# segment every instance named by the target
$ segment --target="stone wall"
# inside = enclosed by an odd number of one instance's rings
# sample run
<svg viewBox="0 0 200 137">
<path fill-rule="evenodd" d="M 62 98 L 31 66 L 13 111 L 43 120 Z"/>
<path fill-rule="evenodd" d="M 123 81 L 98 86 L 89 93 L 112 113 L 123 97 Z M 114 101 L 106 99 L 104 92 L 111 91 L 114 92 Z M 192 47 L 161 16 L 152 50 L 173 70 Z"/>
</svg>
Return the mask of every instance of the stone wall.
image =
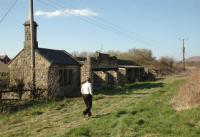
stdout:
<svg viewBox="0 0 200 137">
<path fill-rule="evenodd" d="M 107 72 L 108 78 L 108 83 L 109 85 L 113 85 L 118 84 L 118 70 L 111 70 Z"/>
<path fill-rule="evenodd" d="M 127 73 L 125 68 L 119 68 L 118 75 L 118 83 L 123 84 L 127 83 Z"/>
<path fill-rule="evenodd" d="M 93 83 L 94 87 L 104 87 L 112 85 L 129 83 L 143 80 L 143 78 L 145 74 L 144 68 L 140 66 L 136 66 L 134 62 L 127 60 L 119 60 L 115 57 L 109 56 L 108 54 L 104 54 L 97 52 L 95 57 L 82 58 L 81 57 L 79 61 L 83 64 L 81 68 L 81 82 L 83 82 L 89 78 L 91 78 Z"/>
<path fill-rule="evenodd" d="M 108 76 L 106 71 L 93 71 L 93 83 L 94 87 L 106 87 L 108 84 Z"/>
<path fill-rule="evenodd" d="M 119 72 L 118 75 L 119 79 L 119 83 L 130 83 L 140 81 L 144 81 L 145 79 L 145 72 L 143 67 L 135 67 L 131 68 L 119 68 Z"/>
<path fill-rule="evenodd" d="M 35 69 L 36 69 L 35 73 L 36 83 L 36 88 L 43 89 L 47 89 L 45 95 L 51 97 L 49 98 L 56 97 L 69 97 L 80 96 L 80 67 L 78 66 L 58 65 L 52 65 L 44 58 L 39 54 L 36 52 L 35 56 L 36 58 Z M 30 52 L 27 50 L 23 50 L 13 61 L 9 66 L 10 72 L 10 81 L 11 85 L 15 85 L 15 78 L 22 79 L 24 79 L 25 84 L 25 88 L 29 88 L 28 83 L 32 82 L 31 81 L 31 67 Z M 71 85 L 63 86 L 60 85 L 59 80 L 59 70 L 62 69 L 71 69 L 72 71 L 72 78 Z"/>
<path fill-rule="evenodd" d="M 0 86 L 2 87 L 3 86 L 4 87 L 8 85 L 9 83 L 9 72 L 8 65 L 3 63 L 3 62 L 0 61 Z"/>
<path fill-rule="evenodd" d="M 15 59 L 9 64 L 10 74 L 10 84 L 12 85 L 16 84 L 15 81 L 15 79 L 23 79 L 25 84 L 25 88 L 29 88 L 28 84 L 32 81 L 31 74 L 31 54 L 30 50 L 26 49 L 23 49 Z M 39 54 L 36 51 L 35 53 L 35 69 L 36 87 L 38 88 L 47 89 L 48 71 L 50 64 L 50 63 Z"/>
<path fill-rule="evenodd" d="M 109 56 L 108 54 L 104 54 L 97 52 L 96 55 L 96 57 L 92 57 L 91 60 L 91 65 L 92 69 L 106 69 L 104 68 L 109 69 L 117 69 L 118 67 L 117 62 L 117 58 L 113 56 Z"/>
<path fill-rule="evenodd" d="M 85 82 L 88 78 L 91 78 L 92 79 L 91 67 L 91 63 L 90 59 L 92 58 L 89 57 L 85 59 L 86 60 L 81 61 L 82 66 L 81 69 L 81 83 Z"/>
<path fill-rule="evenodd" d="M 81 83 L 80 78 L 80 67 L 78 66 L 71 66 L 63 65 L 65 66 L 58 65 L 54 65 L 50 67 L 48 74 L 48 96 L 63 98 L 64 97 L 73 97 L 80 96 L 81 94 L 80 87 Z M 61 85 L 60 80 L 59 82 L 60 77 L 59 74 L 59 70 L 71 70 L 72 72 L 71 81 L 69 85 Z"/>
<path fill-rule="evenodd" d="M 117 77 L 117 73 L 114 71 L 116 71 L 118 66 L 117 65 L 117 59 L 116 57 L 112 57 L 107 54 L 97 53 L 99 52 L 97 52 L 95 57 L 80 58 L 76 58 L 84 65 L 82 65 L 81 70 L 81 84 L 89 78 L 91 78 L 92 82 L 94 86 L 106 86 L 110 84 L 118 83 Z"/>
</svg>

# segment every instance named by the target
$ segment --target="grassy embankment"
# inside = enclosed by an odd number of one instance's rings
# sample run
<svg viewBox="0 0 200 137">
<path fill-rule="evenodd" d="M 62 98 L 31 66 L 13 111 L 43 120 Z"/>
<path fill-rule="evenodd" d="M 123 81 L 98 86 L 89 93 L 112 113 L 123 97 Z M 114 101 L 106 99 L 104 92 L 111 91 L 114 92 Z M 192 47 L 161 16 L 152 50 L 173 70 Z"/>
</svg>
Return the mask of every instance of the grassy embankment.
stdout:
<svg viewBox="0 0 200 137">
<path fill-rule="evenodd" d="M 101 90 L 94 96 L 93 109 L 93 118 L 89 119 L 83 118 L 81 114 L 84 107 L 83 102 L 81 98 L 67 99 L 60 102 L 50 102 L 46 104 L 36 104 L 31 107 L 12 114 L 5 115 L 0 115 L 0 136 L 4 137 L 11 136 L 18 136 L 22 137 L 33 136 L 50 137 L 48 136 L 57 137 L 132 137 L 136 136 L 153 137 L 195 137 L 200 136 L 200 108 L 178 112 L 172 109 L 170 102 L 175 95 L 178 88 L 184 81 L 170 78 L 162 81 L 131 84 L 123 87 L 119 87 Z"/>
</svg>

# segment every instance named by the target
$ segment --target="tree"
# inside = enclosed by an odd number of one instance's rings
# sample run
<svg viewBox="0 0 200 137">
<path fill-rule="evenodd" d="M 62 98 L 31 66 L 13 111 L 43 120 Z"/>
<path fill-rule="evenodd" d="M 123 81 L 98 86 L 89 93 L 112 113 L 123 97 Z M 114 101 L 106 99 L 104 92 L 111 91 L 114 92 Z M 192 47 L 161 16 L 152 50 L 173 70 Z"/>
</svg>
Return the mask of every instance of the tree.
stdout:
<svg viewBox="0 0 200 137">
<path fill-rule="evenodd" d="M 158 62 L 158 68 L 161 75 L 165 75 L 173 73 L 173 72 L 175 61 L 172 57 L 161 57 Z"/>
<path fill-rule="evenodd" d="M 109 54 L 113 56 L 117 56 L 119 59 L 123 59 L 128 60 L 135 62 L 135 64 L 136 64 L 149 67 L 150 66 L 154 66 L 154 65 L 156 61 L 155 57 L 153 57 L 152 51 L 148 49 L 138 49 L 135 48 L 131 49 L 125 52 L 115 51 L 111 51 L 111 50 L 107 52 Z"/>
<path fill-rule="evenodd" d="M 152 51 L 147 49 L 131 49 L 129 50 L 128 51 L 128 55 L 131 59 L 132 58 L 133 61 L 140 65 L 148 66 L 152 66 L 156 60 L 155 61 L 155 57 L 153 57 Z"/>
</svg>

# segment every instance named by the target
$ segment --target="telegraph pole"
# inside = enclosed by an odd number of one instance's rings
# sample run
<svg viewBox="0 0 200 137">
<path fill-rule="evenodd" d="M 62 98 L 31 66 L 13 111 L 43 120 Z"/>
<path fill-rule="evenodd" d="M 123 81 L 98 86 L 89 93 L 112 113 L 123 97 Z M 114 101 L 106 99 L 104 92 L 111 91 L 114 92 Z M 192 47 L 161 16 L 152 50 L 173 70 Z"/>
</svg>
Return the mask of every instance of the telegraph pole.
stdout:
<svg viewBox="0 0 200 137">
<path fill-rule="evenodd" d="M 29 15 L 30 27 L 31 43 L 31 63 L 32 79 L 32 87 L 31 91 L 32 89 L 35 94 L 36 87 L 35 74 L 35 45 L 34 38 L 35 40 L 34 35 L 34 23 L 33 25 L 34 21 L 34 17 L 33 12 L 34 12 L 33 7 L 33 0 L 30 0 L 29 2 L 30 10 Z"/>
<path fill-rule="evenodd" d="M 186 70 L 185 65 L 185 39 L 183 39 L 183 45 L 182 49 L 183 55 L 183 63 L 182 61 L 183 65 L 183 70 L 185 71 Z"/>
</svg>

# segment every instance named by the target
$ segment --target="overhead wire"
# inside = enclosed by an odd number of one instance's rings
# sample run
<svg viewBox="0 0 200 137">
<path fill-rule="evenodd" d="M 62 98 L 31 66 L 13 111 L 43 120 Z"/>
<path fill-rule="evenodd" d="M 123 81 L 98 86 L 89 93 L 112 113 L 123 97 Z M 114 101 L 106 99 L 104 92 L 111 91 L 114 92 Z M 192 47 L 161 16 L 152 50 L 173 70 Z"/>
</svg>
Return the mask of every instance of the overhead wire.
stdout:
<svg viewBox="0 0 200 137">
<path fill-rule="evenodd" d="M 5 14 L 1 17 L 0 21 L 0 25 L 1 24 L 12 10 L 15 6 L 17 4 L 18 0 L 15 0 L 8 9 Z"/>
<path fill-rule="evenodd" d="M 124 35 L 128 37 L 133 40 L 133 39 L 139 41 L 144 44 L 147 45 L 157 46 L 157 44 L 152 44 L 154 43 L 153 40 L 147 40 L 147 38 L 145 38 L 137 33 L 132 31 L 129 31 L 131 30 L 124 27 L 122 27 L 104 19 L 98 16 L 93 17 L 91 16 L 87 18 L 89 18 L 89 19 L 94 21 L 100 24 L 102 24 L 110 28 L 111 28 L 116 31 L 123 34 Z M 57 3 L 61 3 L 62 5 L 66 5 L 72 8 L 76 8 L 77 7 L 72 4 L 68 2 L 70 1 L 56 0 L 57 1 L 53 0 L 48 0 L 50 1 L 54 1 L 54 3 L 57 2 Z"/>
<path fill-rule="evenodd" d="M 115 30 L 114 30 L 111 28 L 97 22 L 97 21 L 89 19 L 90 18 L 85 18 L 80 16 L 79 19 L 83 21 L 93 25 L 104 30 L 109 31 L 121 36 L 119 31 Z M 58 3 L 54 3 L 56 2 L 54 1 L 55 2 L 51 1 L 52 4 L 48 3 L 45 1 L 45 2 L 41 0 L 36 0 L 39 2 L 46 5 L 47 6 L 49 6 L 55 9 L 56 10 L 58 10 L 58 8 L 66 8 L 66 7 Z M 50 1 L 51 0 L 47 1 L 50 2 Z M 129 37 L 128 35 L 127 37 Z"/>
<path fill-rule="evenodd" d="M 136 41 L 140 43 L 142 43 L 147 46 L 151 46 L 156 47 L 154 46 L 158 47 L 158 45 L 157 44 L 153 44 L 153 42 L 149 42 L 148 40 L 142 40 L 145 38 L 139 38 L 138 34 L 135 33 L 117 25 L 105 20 L 105 19 L 98 17 L 89 17 L 85 18 L 80 16 L 80 18 L 79 19 L 83 21 L 93 25 L 104 30 L 109 31 L 116 34 L 116 35 L 125 37 L 126 38 L 132 41 Z M 77 8 L 74 5 L 70 4 L 65 1 L 59 0 L 51 0 L 47 1 L 41 0 L 37 0 L 41 3 L 47 6 L 49 6 L 57 10 L 60 8 L 62 8 L 66 9 L 68 7 L 75 9 Z M 132 35 L 134 34 L 135 36 Z M 164 49 L 167 50 L 169 49 Z"/>
</svg>

